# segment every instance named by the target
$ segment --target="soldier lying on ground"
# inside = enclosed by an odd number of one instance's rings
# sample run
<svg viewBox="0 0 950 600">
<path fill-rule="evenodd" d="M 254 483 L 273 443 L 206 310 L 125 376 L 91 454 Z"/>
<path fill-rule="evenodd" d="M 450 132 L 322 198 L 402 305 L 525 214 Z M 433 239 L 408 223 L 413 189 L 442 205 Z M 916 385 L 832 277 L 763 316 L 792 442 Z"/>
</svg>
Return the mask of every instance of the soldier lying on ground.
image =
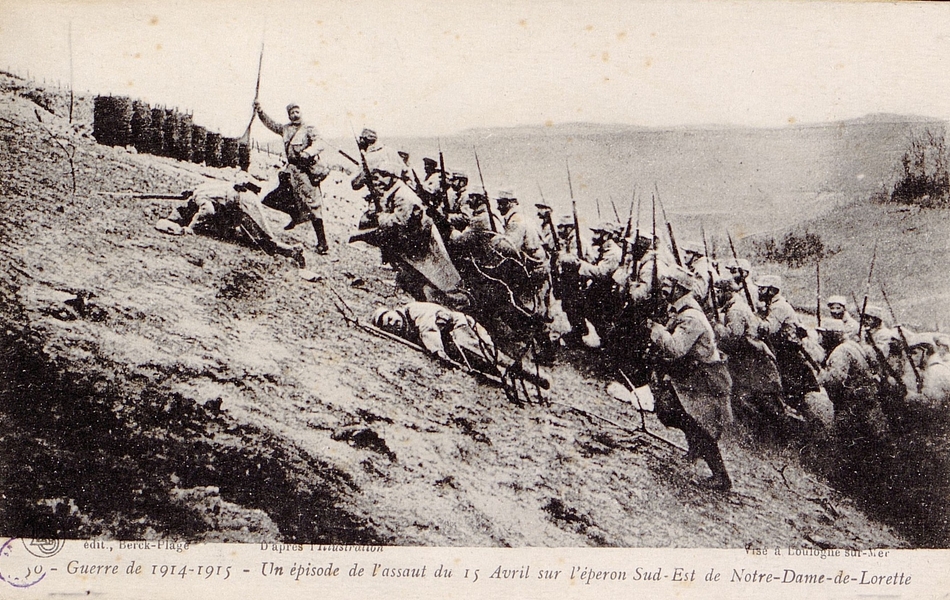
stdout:
<svg viewBox="0 0 950 600">
<path fill-rule="evenodd" d="M 373 322 L 376 327 L 420 345 L 428 352 L 448 363 L 492 375 L 512 377 L 522 379 L 543 389 L 550 389 L 549 379 L 536 367 L 528 368 L 498 350 L 488 332 L 471 317 L 459 312 L 450 310 L 440 305 L 426 302 L 412 302 L 403 306 L 391 309 L 379 308 L 373 316 Z"/>
<path fill-rule="evenodd" d="M 165 218 L 158 221 L 154 227 L 160 231 L 173 235 L 204 233 L 227 239 L 238 239 L 256 246 L 269 254 L 277 254 L 292 258 L 300 269 L 306 267 L 301 245 L 288 245 L 276 240 L 267 223 L 256 195 L 262 189 L 255 184 L 246 181 L 235 183 L 216 181 L 199 185 L 192 193 L 186 205 L 177 207 Z"/>
</svg>

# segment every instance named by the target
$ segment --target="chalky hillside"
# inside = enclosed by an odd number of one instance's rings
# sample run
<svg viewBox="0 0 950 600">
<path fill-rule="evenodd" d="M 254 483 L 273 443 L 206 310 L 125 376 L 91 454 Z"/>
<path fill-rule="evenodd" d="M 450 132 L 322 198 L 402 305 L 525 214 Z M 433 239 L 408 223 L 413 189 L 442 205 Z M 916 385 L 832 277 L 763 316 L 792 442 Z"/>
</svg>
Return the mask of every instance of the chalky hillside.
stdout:
<svg viewBox="0 0 950 600">
<path fill-rule="evenodd" d="M 7 535 L 35 535 L 37 523 L 67 537 L 252 542 L 261 541 L 469 546 L 581 546 L 740 547 L 754 545 L 854 548 L 944 545 L 948 542 L 945 502 L 932 502 L 946 476 L 945 455 L 902 457 L 909 470 L 877 474 L 877 492 L 842 488 L 822 475 L 827 458 L 798 437 L 786 443 L 758 444 L 738 432 L 721 444 L 736 487 L 729 493 L 708 492 L 693 483 L 699 473 L 677 448 L 633 431 L 641 424 L 638 412 L 604 393 L 611 375 L 567 352 L 558 356 L 544 401 L 514 406 L 499 388 L 346 324 L 334 308 L 332 289 L 359 315 L 408 300 L 395 286 L 393 271 L 381 267 L 377 249 L 346 242 L 364 205 L 339 168 L 325 181 L 330 254 L 306 253 L 312 281 L 303 280 L 291 260 L 204 236 L 169 237 L 152 228 L 175 201 L 137 198 L 120 192 L 177 194 L 211 178 L 228 179 L 237 169 L 97 144 L 92 136 L 93 98 L 80 98 L 70 124 L 63 95 L 26 80 L 2 74 L 0 81 L 0 297 L 0 529 Z M 925 226 L 904 215 L 903 253 L 893 253 L 889 274 L 927 268 Z M 484 148 L 485 166 L 511 161 L 514 184 L 533 190 L 532 153 L 505 154 L 501 144 Z M 743 130 L 727 144 L 768 146 L 773 137 L 807 157 L 814 139 Z M 266 211 L 281 240 L 312 245 L 313 230 L 280 231 L 287 217 Z M 836 218 L 809 204 L 810 228 L 821 233 L 838 227 Z M 252 165 L 276 184 L 275 156 L 253 152 Z M 841 239 L 839 257 L 863 273 L 867 259 Z M 914 288 L 894 289 L 895 302 L 913 319 Z M 682 445 L 682 436 L 646 414 L 646 428 Z M 574 168 L 590 181 L 604 181 L 595 156 Z M 465 134 L 446 143 L 447 157 L 464 165 Z M 853 236 L 871 240 L 876 227 L 895 228 L 889 217 L 871 220 Z M 845 203 L 868 191 L 852 187 L 821 190 Z M 674 223 L 690 210 L 671 196 L 668 201 Z M 891 163 L 864 145 L 871 169 Z M 415 139 L 414 161 L 435 147 Z M 945 427 L 926 434 L 945 448 Z M 550 184 L 552 201 L 564 205 L 567 196 Z M 846 270 L 844 262 L 829 267 L 829 277 Z M 691 173 L 679 172 L 676 179 L 688 187 Z M 587 145 L 609 157 L 612 146 Z M 792 300 L 808 303 L 804 285 Z M 946 298 L 946 289 L 933 289 L 928 296 Z M 510 139 L 528 144 L 516 130 Z"/>
</svg>

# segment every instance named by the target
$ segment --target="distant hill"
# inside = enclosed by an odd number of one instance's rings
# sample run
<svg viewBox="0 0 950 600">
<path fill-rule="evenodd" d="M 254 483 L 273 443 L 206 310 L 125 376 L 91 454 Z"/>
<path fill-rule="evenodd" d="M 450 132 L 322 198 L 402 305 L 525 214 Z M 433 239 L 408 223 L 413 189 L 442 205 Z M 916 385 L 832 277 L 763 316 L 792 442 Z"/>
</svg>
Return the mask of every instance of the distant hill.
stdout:
<svg viewBox="0 0 950 600">
<path fill-rule="evenodd" d="M 487 187 L 492 194 L 502 187 L 513 188 L 526 206 L 543 200 L 565 214 L 571 210 L 565 161 L 570 163 L 574 192 L 582 222 L 589 225 L 598 219 L 596 206 L 599 199 L 602 217 L 612 215 L 611 198 L 624 215 L 636 186 L 647 215 L 652 192 L 656 189 L 676 230 L 684 237 L 698 237 L 700 226 L 720 237 L 727 228 L 738 236 L 782 228 L 871 196 L 893 180 L 900 167 L 900 158 L 912 132 L 937 121 L 916 116 L 872 115 L 848 121 L 767 129 L 729 127 L 660 129 L 580 123 L 561 125 L 471 130 L 442 138 L 386 138 L 383 131 L 383 142 L 410 151 L 412 163 L 421 174 L 423 156 L 435 156 L 441 143 L 448 169 L 468 172 L 472 189 L 480 189 L 472 147 L 477 149 Z M 342 141 L 343 147 L 352 146 L 352 141 Z"/>
</svg>

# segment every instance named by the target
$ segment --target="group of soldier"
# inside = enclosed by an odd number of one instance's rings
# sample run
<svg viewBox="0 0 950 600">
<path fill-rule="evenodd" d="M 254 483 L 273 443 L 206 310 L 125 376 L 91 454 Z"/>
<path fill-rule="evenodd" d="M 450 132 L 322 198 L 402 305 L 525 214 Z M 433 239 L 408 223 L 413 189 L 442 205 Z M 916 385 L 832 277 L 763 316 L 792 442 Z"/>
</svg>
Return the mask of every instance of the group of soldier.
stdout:
<svg viewBox="0 0 950 600">
<path fill-rule="evenodd" d="M 550 384 L 537 365 L 552 363 L 560 347 L 576 354 L 599 353 L 597 362 L 631 387 L 649 384 L 660 421 L 685 433 L 691 459 L 703 459 L 713 475 L 701 483 L 713 489 L 730 490 L 731 481 L 717 443 L 735 415 L 754 431 L 780 431 L 823 423 L 841 437 L 871 439 L 882 437 L 907 403 L 917 402 L 945 409 L 950 401 L 950 337 L 889 328 L 884 310 L 865 299 L 851 316 L 841 295 L 827 298 L 827 315 L 811 330 L 783 295 L 780 276 L 755 274 L 751 264 L 734 252 L 724 261 L 709 255 L 705 243 L 687 242 L 678 245 L 667 223 L 668 236 L 657 234 L 655 199 L 650 227 L 633 226 L 633 205 L 626 223 L 608 220 L 591 227 L 590 250 L 585 253 L 576 213 L 555 218 L 552 208 L 538 203 L 530 214 L 511 190 L 502 190 L 490 198 L 484 186 L 471 190 L 466 173 L 446 170 L 443 156 L 424 158 L 422 175 L 410 166 L 408 154 L 383 145 L 374 131 L 365 128 L 358 137 L 359 158 L 346 157 L 358 166 L 351 188 L 364 191 L 368 207 L 353 238 L 380 247 L 382 261 L 397 271 L 397 282 L 416 301 L 405 306 L 378 310 L 373 320 L 375 327 L 415 340 L 434 355 L 454 363 L 489 362 L 497 371 L 514 373 L 542 388 Z M 288 105 L 289 124 L 280 125 L 255 106 L 266 127 L 283 137 L 287 158 L 280 185 L 263 202 L 292 216 L 288 228 L 309 221 L 315 229 L 318 254 L 328 252 L 323 228 L 320 183 L 329 170 L 320 154 L 327 148 L 313 129 L 301 121 L 298 105 Z M 558 304 L 569 325 L 558 330 L 554 324 Z M 833 406 L 833 420 L 822 416 L 822 404 Z"/>
</svg>

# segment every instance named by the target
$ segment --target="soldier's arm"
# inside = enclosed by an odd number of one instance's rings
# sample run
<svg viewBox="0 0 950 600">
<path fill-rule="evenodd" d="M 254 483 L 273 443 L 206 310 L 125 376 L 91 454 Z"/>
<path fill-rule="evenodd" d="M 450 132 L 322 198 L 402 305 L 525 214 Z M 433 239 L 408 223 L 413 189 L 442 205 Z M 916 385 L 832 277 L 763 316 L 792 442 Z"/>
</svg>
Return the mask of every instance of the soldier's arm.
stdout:
<svg viewBox="0 0 950 600">
<path fill-rule="evenodd" d="M 668 332 L 665 328 L 656 324 L 651 328 L 651 339 L 658 347 L 667 359 L 674 360 L 684 357 L 693 347 L 705 330 L 701 323 L 692 319 L 686 319 L 678 324 L 672 332 Z"/>
<path fill-rule="evenodd" d="M 424 211 L 420 203 L 413 200 L 408 194 L 397 191 L 393 198 L 393 208 L 392 212 L 384 212 L 379 215 L 379 226 L 385 228 L 400 227 L 407 227 L 414 222 L 420 221 Z"/>
<path fill-rule="evenodd" d="M 631 282 L 628 291 L 628 296 L 631 302 L 635 303 L 641 303 L 647 301 L 651 297 L 653 290 L 652 282 L 653 270 L 653 264 L 652 259 L 642 263 L 637 273 L 636 279 Z"/>
<path fill-rule="evenodd" d="M 283 135 L 283 125 L 277 122 L 265 113 L 263 109 L 259 107 L 257 113 L 262 123 L 271 131 L 279 135 Z"/>
</svg>

